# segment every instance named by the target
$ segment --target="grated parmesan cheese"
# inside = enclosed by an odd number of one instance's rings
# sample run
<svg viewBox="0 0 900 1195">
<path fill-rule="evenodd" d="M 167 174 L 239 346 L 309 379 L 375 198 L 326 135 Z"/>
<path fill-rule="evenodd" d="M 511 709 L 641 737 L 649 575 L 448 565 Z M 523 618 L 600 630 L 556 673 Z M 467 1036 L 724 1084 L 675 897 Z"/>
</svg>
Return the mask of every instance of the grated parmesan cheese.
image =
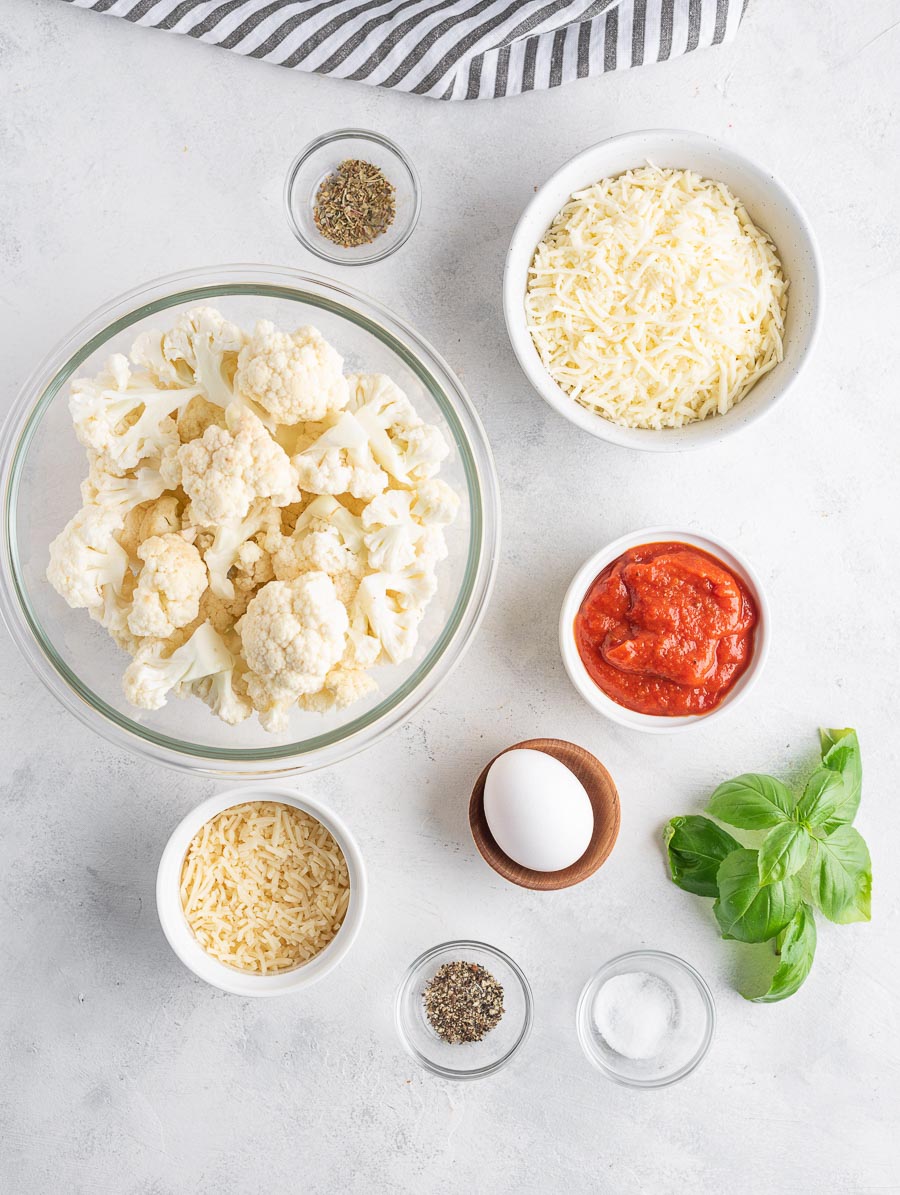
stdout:
<svg viewBox="0 0 900 1195">
<path fill-rule="evenodd" d="M 182 869 L 180 897 L 187 922 L 203 948 L 221 962 L 242 971 L 266 974 L 284 972 L 310 960 L 330 943 L 340 928 L 348 908 L 350 889 L 346 860 L 330 832 L 312 816 L 296 808 L 276 802 L 252 802 L 227 809 L 203 825 L 187 849 Z"/>
<path fill-rule="evenodd" d="M 774 246 L 727 187 L 691 172 L 647 166 L 601 181 L 571 196 L 538 246 L 530 269 L 525 303 L 527 324 L 543 364 L 555 381 L 581 405 L 622 426 L 638 428 L 674 428 L 727 411 L 745 396 L 755 382 L 783 359 L 783 335 L 788 287 Z"/>
</svg>

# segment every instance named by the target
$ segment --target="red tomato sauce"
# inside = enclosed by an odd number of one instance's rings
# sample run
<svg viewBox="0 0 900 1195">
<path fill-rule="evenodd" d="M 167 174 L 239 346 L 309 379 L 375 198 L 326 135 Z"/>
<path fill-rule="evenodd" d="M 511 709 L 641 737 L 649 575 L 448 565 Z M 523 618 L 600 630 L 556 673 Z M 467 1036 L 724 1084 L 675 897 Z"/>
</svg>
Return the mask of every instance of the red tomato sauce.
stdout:
<svg viewBox="0 0 900 1195">
<path fill-rule="evenodd" d="M 755 604 L 745 585 L 719 560 L 698 548 L 676 542 L 646 544 L 629 550 L 606 567 L 592 583 L 576 615 L 574 629 L 578 652 L 593 682 L 616 703 L 639 713 L 674 717 L 707 713 L 719 705 L 751 661 L 757 615 Z"/>
</svg>

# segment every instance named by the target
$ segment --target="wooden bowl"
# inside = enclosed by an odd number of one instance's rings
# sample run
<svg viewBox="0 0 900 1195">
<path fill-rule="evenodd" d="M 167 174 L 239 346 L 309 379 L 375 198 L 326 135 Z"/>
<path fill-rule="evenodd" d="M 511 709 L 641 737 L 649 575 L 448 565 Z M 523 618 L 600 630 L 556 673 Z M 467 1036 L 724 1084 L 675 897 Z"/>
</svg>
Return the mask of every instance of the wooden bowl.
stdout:
<svg viewBox="0 0 900 1195">
<path fill-rule="evenodd" d="M 484 791 L 487 774 L 494 760 L 485 767 L 475 784 L 470 800 L 469 811 L 470 829 L 477 848 L 486 862 L 506 880 L 526 888 L 546 891 L 562 889 L 580 883 L 596 872 L 609 855 L 617 838 L 620 822 L 620 805 L 616 787 L 605 767 L 584 748 L 563 740 L 541 738 L 522 742 L 505 750 L 531 749 L 544 752 L 565 765 L 583 785 L 590 800 L 594 815 L 594 830 L 586 851 L 575 863 L 564 869 L 552 872 L 542 872 L 523 867 L 503 852 L 491 833 L 484 812 Z"/>
</svg>

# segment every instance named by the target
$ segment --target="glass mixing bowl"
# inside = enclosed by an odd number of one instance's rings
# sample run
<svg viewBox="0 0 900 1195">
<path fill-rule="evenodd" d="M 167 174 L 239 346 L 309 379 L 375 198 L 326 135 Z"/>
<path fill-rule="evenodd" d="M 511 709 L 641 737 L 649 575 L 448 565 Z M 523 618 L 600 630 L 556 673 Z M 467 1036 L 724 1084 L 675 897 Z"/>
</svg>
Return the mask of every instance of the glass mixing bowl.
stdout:
<svg viewBox="0 0 900 1195">
<path fill-rule="evenodd" d="M 36 369 L 15 402 L 2 432 L 2 579 L 0 611 L 16 644 L 43 681 L 72 713 L 111 741 L 160 762 L 213 775 L 281 776 L 331 764 L 376 742 L 421 706 L 453 669 L 473 637 L 487 606 L 495 570 L 499 537 L 499 499 L 495 470 L 485 434 L 470 400 L 446 364 L 420 336 L 378 304 L 343 285 L 284 267 L 237 265 L 170 275 L 125 294 L 88 318 Z M 449 557 L 438 566 L 438 590 L 423 622 L 415 656 L 403 664 L 375 669 L 379 692 L 346 710 L 325 715 L 294 711 L 287 734 L 270 735 L 252 718 L 233 728 L 216 719 L 200 701 L 171 699 L 160 711 L 140 711 L 128 705 L 122 692 L 122 675 L 129 660 L 85 610 L 71 610 L 45 579 L 49 544 L 80 506 L 79 483 L 88 471 L 84 451 L 77 442 L 68 411 L 68 382 L 74 374 L 94 374 L 112 352 L 127 352 L 139 331 L 169 325 L 186 308 L 210 304 L 246 328 L 262 317 L 288 329 L 313 323 L 344 357 L 346 371 L 386 372 L 408 395 L 423 418 L 440 426 L 453 449 L 440 474 L 463 498 L 459 516 L 447 535 Z"/>
</svg>

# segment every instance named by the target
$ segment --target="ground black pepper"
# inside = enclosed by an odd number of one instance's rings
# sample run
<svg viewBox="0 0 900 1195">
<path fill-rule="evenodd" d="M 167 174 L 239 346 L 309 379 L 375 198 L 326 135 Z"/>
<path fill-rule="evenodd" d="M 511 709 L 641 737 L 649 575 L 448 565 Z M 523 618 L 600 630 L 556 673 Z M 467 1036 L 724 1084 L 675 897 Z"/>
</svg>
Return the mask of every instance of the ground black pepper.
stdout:
<svg viewBox="0 0 900 1195">
<path fill-rule="evenodd" d="M 480 1041 L 498 1024 L 504 1013 L 503 988 L 490 972 L 478 964 L 460 960 L 443 964 L 425 988 L 423 996 L 426 1015 L 432 1027 L 441 1039 L 451 1044 Z"/>
</svg>

